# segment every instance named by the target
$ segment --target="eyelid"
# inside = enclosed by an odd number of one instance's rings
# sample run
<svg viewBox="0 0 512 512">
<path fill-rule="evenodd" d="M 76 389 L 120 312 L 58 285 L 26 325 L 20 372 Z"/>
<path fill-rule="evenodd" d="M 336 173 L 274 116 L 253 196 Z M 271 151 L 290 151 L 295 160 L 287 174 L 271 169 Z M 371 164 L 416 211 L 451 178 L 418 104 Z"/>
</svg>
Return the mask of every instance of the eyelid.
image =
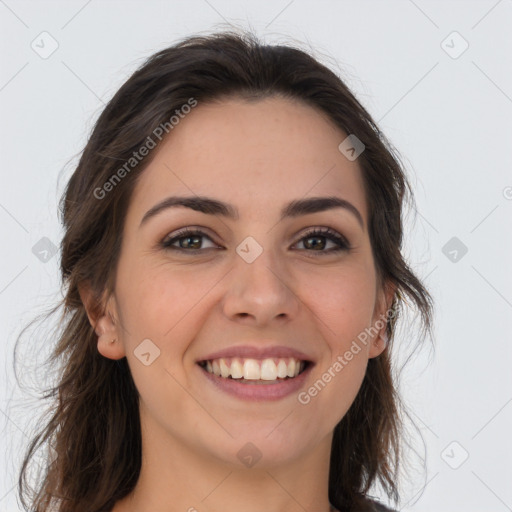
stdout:
<svg viewBox="0 0 512 512">
<path fill-rule="evenodd" d="M 213 236 L 209 233 L 209 229 L 205 227 L 201 226 L 195 226 L 193 225 L 180 228 L 168 234 L 161 240 L 160 245 L 165 249 L 175 249 L 179 250 L 186 251 L 185 249 L 180 249 L 179 247 L 175 247 L 170 244 L 170 242 L 174 242 L 179 239 L 188 236 L 197 236 L 210 239 L 213 244 L 220 246 L 215 240 Z"/>
<path fill-rule="evenodd" d="M 336 230 L 327 226 L 314 226 L 309 228 L 308 228 L 300 234 L 300 236 L 295 245 L 303 240 L 309 236 L 320 236 L 329 239 L 334 240 L 338 245 L 339 243 L 337 250 L 343 250 L 348 251 L 352 249 L 352 246 L 347 237 L 342 234 Z M 306 251 L 309 252 L 316 252 L 328 254 L 328 253 L 337 251 L 332 249 L 325 251 Z"/>
<path fill-rule="evenodd" d="M 333 237 L 338 237 L 344 240 L 348 245 L 348 239 L 342 234 L 337 230 L 327 226 L 314 226 L 307 228 L 299 234 L 301 239 L 306 236 L 313 233 L 320 233 L 335 236 Z"/>
<path fill-rule="evenodd" d="M 348 239 L 336 230 L 326 226 L 312 226 L 301 232 L 292 247 L 303 241 L 306 238 L 310 236 L 316 236 L 325 238 L 335 243 L 338 247 L 325 250 L 316 251 L 314 250 L 300 249 L 301 251 L 326 254 L 342 251 L 350 251 L 352 247 Z M 219 248 L 220 244 L 216 242 L 214 237 L 209 233 L 209 229 L 204 226 L 192 226 L 184 227 L 166 235 L 159 244 L 165 249 L 174 250 L 185 252 L 200 252 L 214 247 L 209 247 L 197 249 L 186 249 L 173 246 L 176 241 L 187 236 L 195 236 L 208 239 Z"/>
</svg>

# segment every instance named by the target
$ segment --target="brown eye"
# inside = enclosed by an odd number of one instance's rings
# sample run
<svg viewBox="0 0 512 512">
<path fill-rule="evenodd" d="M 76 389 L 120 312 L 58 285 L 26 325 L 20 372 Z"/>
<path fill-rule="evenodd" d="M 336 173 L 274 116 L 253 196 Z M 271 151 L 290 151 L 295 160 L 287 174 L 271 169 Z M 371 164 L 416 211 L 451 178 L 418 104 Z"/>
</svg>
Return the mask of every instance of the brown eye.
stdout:
<svg viewBox="0 0 512 512">
<path fill-rule="evenodd" d="M 343 250 L 350 250 L 350 246 L 347 240 L 341 235 L 335 231 L 329 228 L 322 229 L 316 229 L 309 232 L 298 241 L 303 244 L 303 248 L 300 249 L 322 253 L 328 253 L 337 252 Z M 325 249 L 329 243 L 334 244 L 334 247 Z"/>
<path fill-rule="evenodd" d="M 218 247 L 212 241 L 210 237 L 200 230 L 192 230 L 186 229 L 177 233 L 170 238 L 166 238 L 162 243 L 162 247 L 166 249 L 187 251 L 195 251 L 203 249 L 209 249 L 213 247 Z M 211 244 L 212 245 L 204 247 L 204 239 L 210 240 Z"/>
<path fill-rule="evenodd" d="M 313 237 L 304 238 L 304 244 L 305 248 L 317 250 L 324 249 L 327 243 L 327 241 L 326 237 L 320 236 L 311 236 Z"/>
</svg>

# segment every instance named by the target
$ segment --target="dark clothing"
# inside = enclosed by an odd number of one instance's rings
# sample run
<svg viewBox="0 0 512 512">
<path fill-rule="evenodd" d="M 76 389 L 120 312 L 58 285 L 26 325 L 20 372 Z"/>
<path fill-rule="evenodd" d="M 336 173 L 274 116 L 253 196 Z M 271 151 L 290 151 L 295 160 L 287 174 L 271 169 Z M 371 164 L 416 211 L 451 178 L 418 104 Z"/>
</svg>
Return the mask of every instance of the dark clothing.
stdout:
<svg viewBox="0 0 512 512">
<path fill-rule="evenodd" d="M 376 501 L 373 501 L 372 505 L 374 509 L 370 509 L 368 510 L 372 510 L 372 512 L 396 512 L 380 503 Z"/>
</svg>

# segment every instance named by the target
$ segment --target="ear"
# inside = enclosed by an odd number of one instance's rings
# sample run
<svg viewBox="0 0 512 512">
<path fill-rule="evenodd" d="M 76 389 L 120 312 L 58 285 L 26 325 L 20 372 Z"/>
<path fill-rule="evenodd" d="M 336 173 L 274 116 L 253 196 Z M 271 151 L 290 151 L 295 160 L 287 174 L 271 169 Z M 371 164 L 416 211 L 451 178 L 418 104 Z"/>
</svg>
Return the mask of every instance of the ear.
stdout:
<svg viewBox="0 0 512 512">
<path fill-rule="evenodd" d="M 386 331 L 389 317 L 388 314 L 394 299 L 397 287 L 394 283 L 386 282 L 379 288 L 374 315 L 372 321 L 372 331 L 376 333 L 372 340 L 369 350 L 369 358 L 373 358 L 378 356 L 388 347 L 388 339 Z"/>
<path fill-rule="evenodd" d="M 117 312 L 117 305 L 113 294 L 107 297 L 105 292 L 100 299 L 87 281 L 78 285 L 79 294 L 87 314 L 90 323 L 98 338 L 97 342 L 98 352 L 106 358 L 117 360 L 125 356 L 124 344 L 121 336 L 122 332 Z"/>
</svg>

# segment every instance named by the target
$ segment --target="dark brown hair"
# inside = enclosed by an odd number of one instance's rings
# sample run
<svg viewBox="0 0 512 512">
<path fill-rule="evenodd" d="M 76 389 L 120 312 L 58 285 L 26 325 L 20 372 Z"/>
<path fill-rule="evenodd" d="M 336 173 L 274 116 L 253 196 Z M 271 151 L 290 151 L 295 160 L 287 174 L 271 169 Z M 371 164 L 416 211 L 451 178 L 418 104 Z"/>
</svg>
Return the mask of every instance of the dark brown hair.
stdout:
<svg viewBox="0 0 512 512">
<path fill-rule="evenodd" d="M 431 330 L 432 298 L 401 256 L 403 199 L 413 198 L 398 156 L 368 113 L 339 77 L 304 51 L 290 46 L 261 44 L 252 34 L 219 33 L 202 37 L 191 37 L 150 57 L 121 87 L 100 115 L 60 202 L 65 232 L 61 246 L 61 271 L 65 293 L 62 303 L 61 333 L 49 363 L 59 368 L 58 381 L 44 396 L 50 401 L 50 417 L 32 441 L 21 467 L 18 490 L 24 507 L 32 512 L 106 512 L 135 487 L 141 466 L 141 438 L 137 392 L 125 357 L 115 362 L 98 354 L 96 337 L 79 294 L 79 285 L 88 284 L 95 295 L 95 311 L 102 313 L 108 293 L 113 290 L 124 220 L 134 185 L 156 151 L 124 171 L 122 179 L 112 179 L 159 128 L 170 120 L 192 98 L 200 104 L 236 96 L 252 101 L 276 95 L 304 102 L 321 112 L 346 134 L 355 134 L 366 146 L 358 161 L 362 171 L 368 208 L 369 232 L 377 273 L 381 283 L 391 283 L 396 289 L 392 307 L 394 312 L 387 325 L 388 347 L 379 357 L 370 359 L 362 386 L 347 414 L 335 428 L 330 463 L 329 500 L 339 510 L 360 510 L 371 487 L 379 482 L 390 498 L 398 499 L 397 479 L 401 433 L 400 404 L 392 371 L 390 355 L 396 320 L 405 304 L 419 312 L 424 332 Z M 29 484 L 28 470 L 36 452 L 44 446 L 51 446 L 55 457 L 47 460 L 36 486 Z"/>
</svg>

